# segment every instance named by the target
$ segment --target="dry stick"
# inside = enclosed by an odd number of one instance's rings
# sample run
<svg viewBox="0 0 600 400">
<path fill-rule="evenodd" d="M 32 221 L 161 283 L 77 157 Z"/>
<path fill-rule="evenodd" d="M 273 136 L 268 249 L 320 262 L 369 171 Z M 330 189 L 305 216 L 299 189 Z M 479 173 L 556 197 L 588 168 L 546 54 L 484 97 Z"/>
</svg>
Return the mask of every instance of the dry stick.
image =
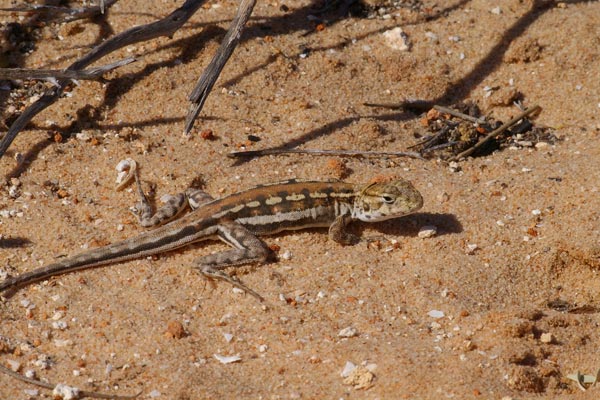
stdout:
<svg viewBox="0 0 600 400">
<path fill-rule="evenodd" d="M 129 29 L 107 40 L 94 48 L 84 56 L 73 63 L 66 69 L 73 71 L 81 70 L 93 62 L 118 49 L 132 44 L 162 36 L 170 36 L 182 26 L 202 5 L 207 0 L 186 0 L 184 4 L 162 20 Z M 57 100 L 70 80 L 62 79 L 58 81 L 57 86 L 50 89 L 37 101 L 30 106 L 16 119 L 0 142 L 0 159 L 18 134 L 33 117 Z"/>
<path fill-rule="evenodd" d="M 1 372 L 23 382 L 41 387 L 52 390 L 58 385 L 31 378 L 26 377 L 5 367 L 4 365 L 0 364 L 0 372 Z M 104 393 L 100 393 L 89 391 L 79 390 L 78 392 L 80 397 L 87 397 L 105 399 L 113 399 L 120 400 L 133 399 L 138 397 L 142 392 L 142 391 L 134 395 L 113 395 Z"/>
<path fill-rule="evenodd" d="M 239 42 L 241 37 L 241 33 L 251 14 L 257 0 L 242 0 L 238 8 L 237 13 L 217 52 L 202 74 L 189 97 L 191 104 L 186 119 L 184 132 L 187 136 L 191 130 L 195 120 L 201 110 L 208 95 L 212 89 L 220 73 Z"/>
<path fill-rule="evenodd" d="M 541 106 L 537 105 L 522 112 L 515 117 L 510 120 L 488 134 L 488 135 L 473 146 L 450 159 L 450 161 L 455 161 L 468 156 L 498 135 L 500 134 L 510 127 L 515 124 L 520 120 L 533 113 L 541 110 Z"/>
<path fill-rule="evenodd" d="M 365 151 L 328 150 L 306 149 L 263 149 L 265 150 L 260 150 L 233 152 L 228 154 L 228 158 L 256 157 L 268 155 L 291 154 L 300 154 L 346 156 L 359 156 L 363 157 L 376 156 L 411 157 L 409 158 L 424 159 L 418 152 L 387 152 Z"/>
<path fill-rule="evenodd" d="M 119 0 L 107 0 L 101 2 L 100 6 L 94 6 L 82 8 L 72 8 L 43 5 L 34 5 L 24 4 L 13 7 L 0 8 L 0 11 L 19 12 L 46 11 L 54 13 L 67 14 L 67 17 L 64 18 L 64 22 L 70 22 L 79 19 L 88 18 L 100 14 L 104 14 L 106 8 L 111 6 Z"/>
<path fill-rule="evenodd" d="M 96 80 L 102 77 L 104 73 L 109 71 L 136 61 L 136 59 L 132 57 L 99 67 L 83 70 L 44 70 L 17 68 L 0 68 L 0 79 L 12 80 L 17 79 L 49 79 L 47 78 L 64 79 Z"/>
<path fill-rule="evenodd" d="M 477 118 L 460 112 L 450 108 L 438 105 L 434 105 L 434 107 L 433 108 L 440 112 L 448 114 L 465 120 L 473 123 L 480 124 L 484 124 L 486 123 L 485 119 L 481 118 Z"/>
</svg>

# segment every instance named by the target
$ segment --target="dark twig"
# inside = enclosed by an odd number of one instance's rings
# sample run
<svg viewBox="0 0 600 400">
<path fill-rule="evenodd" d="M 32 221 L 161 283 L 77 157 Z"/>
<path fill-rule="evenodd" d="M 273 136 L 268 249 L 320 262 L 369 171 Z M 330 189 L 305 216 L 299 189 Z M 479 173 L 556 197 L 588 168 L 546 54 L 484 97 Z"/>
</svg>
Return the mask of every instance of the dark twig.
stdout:
<svg viewBox="0 0 600 400">
<path fill-rule="evenodd" d="M 305 154 L 316 155 L 339 156 L 357 156 L 361 157 L 378 156 L 405 157 L 420 159 L 424 159 L 418 152 L 387 152 L 365 151 L 328 150 L 308 149 L 263 149 L 265 150 L 242 151 L 229 153 L 228 158 L 257 157 L 269 155 L 292 154 Z"/>
<path fill-rule="evenodd" d="M 0 365 L 0 372 L 1 372 L 23 382 L 41 387 L 47 389 L 53 390 L 57 385 L 31 378 L 26 377 L 16 372 L 15 372 L 1 364 Z M 134 395 L 116 395 L 104 393 L 100 393 L 89 391 L 79 390 L 79 397 L 87 397 L 103 399 L 112 399 L 121 400 L 134 399 L 138 397 L 142 392 L 142 391 Z"/>
<path fill-rule="evenodd" d="M 102 77 L 103 74 L 109 71 L 136 61 L 136 59 L 132 57 L 113 63 L 85 70 L 40 70 L 36 69 L 8 68 L 0 68 L 0 80 L 29 79 L 49 79 L 47 78 L 64 79 L 96 80 Z"/>
<path fill-rule="evenodd" d="M 189 134 L 196 118 L 200 112 L 208 95 L 214 85 L 224 66 L 230 57 L 240 40 L 242 31 L 251 14 L 257 0 L 241 0 L 237 13 L 217 52 L 202 74 L 189 97 L 191 103 L 185 123 L 185 134 Z"/>
<path fill-rule="evenodd" d="M 88 65 L 116 50 L 134 43 L 145 41 L 162 36 L 170 36 L 182 26 L 202 5 L 207 0 L 186 0 L 184 4 L 169 15 L 161 20 L 141 26 L 134 27 L 115 36 L 95 47 L 87 54 L 70 65 L 66 70 L 77 71 L 82 70 Z M 50 89 L 37 101 L 29 107 L 16 119 L 0 142 L 0 159 L 18 134 L 33 117 L 56 101 L 70 80 L 62 79 L 58 81 L 57 86 Z"/>
<path fill-rule="evenodd" d="M 434 109 L 443 113 L 451 115 L 465 120 L 473 123 L 480 124 L 484 124 L 486 123 L 485 119 L 481 118 L 477 118 L 460 112 L 456 110 L 446 107 L 438 105 L 434 105 Z"/>
<path fill-rule="evenodd" d="M 0 8 L 0 11 L 19 12 L 46 11 L 57 14 L 64 14 L 68 15 L 63 19 L 66 22 L 92 17 L 104 13 L 106 9 L 118 1 L 119 0 L 107 0 L 105 1 L 101 1 L 101 5 L 82 8 L 75 8 L 61 7 L 46 5 L 36 5 L 24 4 L 13 7 L 6 7 Z"/>
<path fill-rule="evenodd" d="M 540 106 L 536 105 L 520 113 L 516 116 L 496 129 L 491 132 L 485 137 L 473 146 L 469 148 L 450 159 L 450 161 L 455 161 L 468 156 L 494 138 L 502 133 L 520 120 L 535 112 L 541 110 Z"/>
</svg>

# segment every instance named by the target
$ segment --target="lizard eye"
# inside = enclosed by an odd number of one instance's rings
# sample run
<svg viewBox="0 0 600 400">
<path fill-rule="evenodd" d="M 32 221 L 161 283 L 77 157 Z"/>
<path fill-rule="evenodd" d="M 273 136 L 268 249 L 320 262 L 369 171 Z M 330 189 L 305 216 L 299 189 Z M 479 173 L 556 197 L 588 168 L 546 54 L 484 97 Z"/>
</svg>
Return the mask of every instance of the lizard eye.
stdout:
<svg viewBox="0 0 600 400">
<path fill-rule="evenodd" d="M 386 195 L 384 195 L 383 194 L 382 199 L 385 203 L 390 204 L 394 202 L 394 198 L 392 196 Z"/>
</svg>

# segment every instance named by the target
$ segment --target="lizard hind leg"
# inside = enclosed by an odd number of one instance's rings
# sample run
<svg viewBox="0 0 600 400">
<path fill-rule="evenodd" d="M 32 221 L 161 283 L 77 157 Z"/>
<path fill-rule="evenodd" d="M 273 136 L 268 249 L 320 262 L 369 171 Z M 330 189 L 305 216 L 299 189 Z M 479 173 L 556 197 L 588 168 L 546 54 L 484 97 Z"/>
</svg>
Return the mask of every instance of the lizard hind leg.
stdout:
<svg viewBox="0 0 600 400">
<path fill-rule="evenodd" d="M 260 239 L 248 230 L 242 225 L 235 222 L 228 222 L 220 224 L 217 228 L 217 235 L 220 239 L 234 247 L 233 249 L 219 253 L 204 256 L 195 261 L 197 270 L 207 278 L 224 281 L 240 289 L 256 298 L 260 301 L 264 301 L 263 297 L 243 283 L 237 278 L 226 273 L 223 269 L 234 266 L 251 263 L 262 263 L 267 261 L 270 257 L 272 253 L 271 249 Z"/>
</svg>

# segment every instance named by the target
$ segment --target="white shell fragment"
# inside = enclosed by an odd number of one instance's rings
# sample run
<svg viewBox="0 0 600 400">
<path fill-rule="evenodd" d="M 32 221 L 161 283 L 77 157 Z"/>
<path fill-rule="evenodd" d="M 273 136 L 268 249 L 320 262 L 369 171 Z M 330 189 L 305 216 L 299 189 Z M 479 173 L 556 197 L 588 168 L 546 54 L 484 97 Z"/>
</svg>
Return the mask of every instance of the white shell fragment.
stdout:
<svg viewBox="0 0 600 400">
<path fill-rule="evenodd" d="M 241 357 L 239 355 L 227 356 L 223 356 L 219 354 L 213 354 L 213 355 L 219 362 L 223 364 L 227 364 L 236 362 L 241 361 Z"/>
<path fill-rule="evenodd" d="M 67 385 L 58 383 L 54 388 L 52 394 L 55 399 L 69 400 L 73 400 L 79 398 L 79 389 L 75 387 L 71 387 Z"/>
<path fill-rule="evenodd" d="M 406 51 L 410 50 L 410 45 L 408 37 L 404 31 L 399 26 L 390 30 L 386 31 L 382 34 L 385 39 L 387 45 L 394 50 Z"/>
<path fill-rule="evenodd" d="M 128 158 L 120 161 L 115 168 L 118 173 L 116 181 L 116 185 L 115 190 L 119 191 L 124 189 L 134 177 L 137 170 L 137 163 L 132 159 Z"/>
<path fill-rule="evenodd" d="M 429 226 L 425 226 L 421 227 L 418 233 L 418 237 L 421 238 L 430 238 L 436 235 L 437 233 L 437 228 L 436 226 L 428 225 Z"/>
</svg>

